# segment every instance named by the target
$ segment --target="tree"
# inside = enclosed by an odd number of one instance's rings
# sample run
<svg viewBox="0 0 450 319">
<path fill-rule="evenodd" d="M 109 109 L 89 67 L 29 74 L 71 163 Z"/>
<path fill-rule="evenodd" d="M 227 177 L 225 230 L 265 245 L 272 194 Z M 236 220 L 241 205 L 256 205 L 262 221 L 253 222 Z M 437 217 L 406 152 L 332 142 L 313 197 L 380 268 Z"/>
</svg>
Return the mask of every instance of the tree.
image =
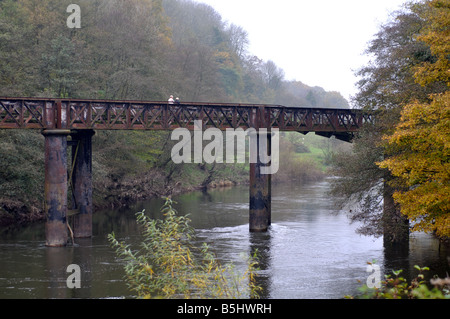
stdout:
<svg viewBox="0 0 450 319">
<path fill-rule="evenodd" d="M 354 141 L 352 154 L 344 152 L 335 154 L 333 168 L 335 175 L 342 177 L 334 181 L 332 193 L 338 195 L 343 199 L 342 206 L 355 201 L 359 204 L 349 212 L 351 220 L 362 222 L 361 233 L 369 235 L 384 235 L 385 243 L 407 240 L 409 230 L 407 217 L 400 212 L 399 205 L 391 200 L 393 193 L 406 186 L 387 170 L 379 167 L 375 163 L 383 161 L 384 157 L 394 156 L 398 150 L 384 147 L 387 142 L 382 136 L 391 133 L 399 122 L 402 107 L 413 100 L 427 101 L 430 93 L 443 92 L 444 86 L 436 81 L 425 87 L 415 82 L 414 67 L 427 62 L 433 62 L 434 58 L 427 43 L 418 41 L 417 37 L 427 23 L 423 16 L 428 8 L 422 3 L 406 5 L 403 9 L 393 13 L 391 20 L 384 24 L 368 46 L 367 53 L 373 57 L 369 64 L 360 69 L 357 74 L 361 79 L 357 84 L 360 90 L 351 102 L 357 107 L 376 112 L 377 120 L 374 125 L 366 125 Z"/>
<path fill-rule="evenodd" d="M 87 35 L 86 41 L 89 45 L 91 54 L 88 60 L 92 70 L 88 77 L 93 87 L 104 92 L 103 97 L 117 99 L 161 99 L 164 85 L 167 81 L 167 75 L 170 69 L 165 62 L 165 55 L 171 47 L 170 33 L 160 0 L 147 0 L 143 1 L 133 0 L 128 1 L 110 0 L 100 0 L 96 7 L 91 9 L 97 15 L 90 13 L 88 24 L 83 30 L 83 34 Z"/>
<path fill-rule="evenodd" d="M 232 69 L 233 65 L 229 63 L 231 51 L 229 47 L 225 26 L 220 15 L 211 7 L 207 5 L 190 1 L 164 0 L 164 6 L 169 18 L 169 24 L 172 30 L 173 38 L 173 49 L 168 53 L 170 68 L 170 91 L 180 96 L 183 101 L 209 101 L 222 102 L 227 100 L 226 92 L 222 84 L 227 82 L 225 76 L 234 72 L 225 72 L 223 68 Z"/>
<path fill-rule="evenodd" d="M 424 18 L 428 22 L 426 27 L 418 38 L 418 40 L 430 45 L 431 54 L 433 55 L 433 61 L 426 61 L 416 68 L 416 73 L 415 75 L 417 82 L 424 86 L 436 83 L 444 83 L 449 87 L 450 69 L 450 61 L 449 57 L 450 47 L 450 0 L 433 0 L 428 2 L 429 10 L 424 13 Z"/>
<path fill-rule="evenodd" d="M 231 48 L 239 58 L 240 59 L 244 58 L 245 54 L 247 53 L 247 49 L 249 45 L 248 32 L 244 30 L 241 26 L 238 26 L 234 24 L 232 24 L 228 27 L 227 32 Z"/>
<path fill-rule="evenodd" d="M 77 85 L 80 81 L 80 75 L 83 69 L 79 52 L 81 52 L 77 43 L 62 35 L 60 35 L 51 41 L 47 51 L 42 54 L 42 62 L 39 74 L 45 87 L 44 88 L 46 93 L 50 92 L 55 96 L 64 98 L 70 96 L 75 96 L 77 92 Z"/>
<path fill-rule="evenodd" d="M 406 105 L 402 110 L 400 123 L 396 127 L 394 133 L 386 136 L 389 152 L 394 154 L 378 164 L 380 168 L 388 168 L 391 173 L 402 181 L 407 188 L 403 191 L 397 190 L 394 194 L 394 198 L 400 205 L 402 213 L 415 222 L 413 230 L 434 231 L 440 236 L 450 236 L 450 133 L 450 93 L 447 89 L 444 93 L 430 95 L 430 102 L 414 101 Z M 432 62 L 427 61 L 416 67 L 415 77 L 417 82 L 424 86 L 438 82 L 446 83 L 448 89 L 450 85 L 450 0 L 435 0 L 427 2 L 431 10 L 426 12 L 427 25 L 417 39 L 429 45 L 434 58 Z"/>
<path fill-rule="evenodd" d="M 25 58 L 25 48 L 23 45 L 23 39 L 27 32 L 26 28 L 19 28 L 19 25 L 27 25 L 24 16 L 19 13 L 19 5 L 14 1 L 8 0 L 2 2 L 0 8 L 0 91 L 0 95 L 17 94 L 23 86 L 20 84 L 26 79 L 28 79 L 27 74 L 23 66 L 27 60 Z"/>
<path fill-rule="evenodd" d="M 278 67 L 273 61 L 269 60 L 263 65 L 263 69 L 264 79 L 267 86 L 271 89 L 275 90 L 279 89 L 281 85 L 285 75 L 283 70 Z"/>
</svg>

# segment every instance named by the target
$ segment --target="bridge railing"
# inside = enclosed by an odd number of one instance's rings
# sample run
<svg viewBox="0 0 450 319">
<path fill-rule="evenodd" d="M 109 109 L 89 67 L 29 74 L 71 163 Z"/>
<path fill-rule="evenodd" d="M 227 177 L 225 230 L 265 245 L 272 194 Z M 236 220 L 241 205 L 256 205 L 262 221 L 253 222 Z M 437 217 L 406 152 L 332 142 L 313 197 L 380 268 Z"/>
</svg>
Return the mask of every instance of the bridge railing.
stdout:
<svg viewBox="0 0 450 319">
<path fill-rule="evenodd" d="M 171 104 L 164 102 L 123 101 L 97 100 L 42 99 L 34 98 L 0 98 L 0 128 L 13 129 L 53 129 L 57 128 L 68 129 L 123 130 L 170 130 L 181 127 L 194 128 L 194 121 L 201 120 L 205 128 L 214 127 L 223 130 L 230 128 L 277 128 L 281 131 L 316 132 L 326 132 L 345 133 L 358 131 L 362 125 L 373 122 L 373 116 L 359 110 L 343 109 L 288 107 L 275 105 L 195 103 Z"/>
</svg>

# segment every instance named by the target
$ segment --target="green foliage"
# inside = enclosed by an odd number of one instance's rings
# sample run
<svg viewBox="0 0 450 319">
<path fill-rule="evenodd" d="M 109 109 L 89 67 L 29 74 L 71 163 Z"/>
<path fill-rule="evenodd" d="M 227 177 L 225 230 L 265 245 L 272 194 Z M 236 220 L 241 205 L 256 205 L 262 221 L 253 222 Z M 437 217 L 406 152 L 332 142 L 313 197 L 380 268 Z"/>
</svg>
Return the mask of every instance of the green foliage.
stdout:
<svg viewBox="0 0 450 319">
<path fill-rule="evenodd" d="M 322 151 L 319 147 L 321 143 L 325 139 L 313 134 L 306 136 L 297 133 L 289 132 L 281 132 L 280 137 L 279 164 L 279 169 L 277 173 L 272 176 L 272 181 L 276 183 L 293 182 L 300 182 L 317 181 L 323 179 L 325 176 L 326 168 Z"/>
<path fill-rule="evenodd" d="M 434 287 L 430 289 L 426 282 L 424 272 L 431 270 L 427 267 L 421 267 L 415 264 L 414 268 L 420 273 L 409 283 L 405 278 L 401 276 L 403 270 L 392 271 L 393 274 L 385 275 L 385 280 L 381 281 L 381 288 L 369 288 L 366 284 L 359 288 L 360 294 L 357 296 L 345 296 L 349 299 L 430 299 L 450 299 L 450 278 L 444 279 L 435 278 L 430 281 L 433 286 Z"/>
<path fill-rule="evenodd" d="M 43 174 L 35 168 L 44 166 L 43 142 L 43 137 L 40 133 L 32 131 L 21 131 L 17 130 L 10 132 L 0 129 L 0 201 L 8 200 L 24 199 L 21 201 L 31 205 L 39 205 L 42 198 L 41 190 L 43 183 Z"/>
<path fill-rule="evenodd" d="M 248 270 L 242 274 L 236 273 L 235 267 L 230 264 L 222 266 L 209 247 L 205 242 L 200 248 L 193 245 L 195 238 L 195 230 L 189 225 L 190 221 L 187 216 L 178 216 L 171 200 L 167 199 L 161 211 L 164 215 L 164 220 L 149 219 L 144 212 L 137 213 L 137 222 L 142 228 L 143 239 L 138 250 L 132 250 L 128 244 L 118 241 L 113 233 L 108 236 L 110 242 L 119 257 L 125 262 L 126 280 L 131 290 L 139 298 L 251 298 L 256 298 L 261 288 L 255 284 L 257 260 L 255 254 L 247 259 Z"/>
<path fill-rule="evenodd" d="M 248 33 L 240 27 L 223 21 L 221 16 L 209 5 L 188 0 L 101 0 L 95 1 L 81 0 L 77 3 L 81 9 L 82 29 L 71 29 L 66 26 L 68 0 L 44 0 L 37 2 L 33 0 L 0 1 L 0 96 L 44 96 L 49 97 L 164 100 L 171 94 L 178 95 L 182 101 L 194 101 L 254 103 L 303 105 L 308 92 L 313 94 L 318 106 L 334 107 L 349 106 L 337 92 L 329 93 L 320 88 L 301 87 L 284 80 L 284 72 L 272 61 L 264 61 L 247 53 Z"/>
</svg>

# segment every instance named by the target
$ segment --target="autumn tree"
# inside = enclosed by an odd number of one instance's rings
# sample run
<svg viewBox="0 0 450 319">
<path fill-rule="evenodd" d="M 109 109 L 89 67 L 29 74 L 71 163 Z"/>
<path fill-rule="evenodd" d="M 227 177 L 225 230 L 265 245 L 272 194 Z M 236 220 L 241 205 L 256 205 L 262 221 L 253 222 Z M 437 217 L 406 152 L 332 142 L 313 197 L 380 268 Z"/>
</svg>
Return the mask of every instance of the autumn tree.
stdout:
<svg viewBox="0 0 450 319">
<path fill-rule="evenodd" d="M 382 168 L 386 168 L 405 185 L 406 190 L 397 190 L 394 194 L 394 199 L 400 204 L 401 212 L 414 222 L 414 230 L 434 232 L 439 236 L 450 236 L 450 119 L 450 73 L 450 0 L 433 0 L 426 3 L 430 9 L 423 13 L 426 24 L 417 39 L 429 45 L 433 59 L 420 64 L 414 68 L 416 81 L 424 87 L 437 83 L 445 83 L 447 87 L 447 92 L 429 95 L 429 101 L 415 100 L 403 107 L 400 123 L 396 127 L 394 133 L 386 136 L 388 153 L 394 154 L 378 164 Z"/>
<path fill-rule="evenodd" d="M 171 72 L 165 60 L 166 53 L 171 49 L 171 35 L 167 20 L 164 14 L 161 0 L 131 0 L 127 1 L 111 0 L 99 0 L 94 7 L 87 11 L 87 18 L 83 16 L 84 26 L 79 33 L 88 44 L 90 56 L 85 62 L 91 65 L 91 70 L 87 75 L 88 80 L 99 93 L 99 97 L 117 99 L 162 99 L 167 93 L 162 95 L 168 80 L 167 74 Z"/>
<path fill-rule="evenodd" d="M 169 83 L 167 90 L 179 96 L 182 101 L 206 101 L 223 102 L 228 100 L 222 83 L 220 70 L 227 61 L 230 53 L 225 44 L 227 40 L 224 23 L 220 15 L 211 7 L 206 4 L 183 0 L 164 0 L 164 6 L 172 32 L 173 46 L 172 50 L 167 53 L 170 66 Z"/>
<path fill-rule="evenodd" d="M 332 193 L 342 198 L 342 207 L 350 203 L 356 203 L 349 212 L 350 220 L 361 222 L 360 232 L 369 235 L 384 236 L 385 243 L 394 242 L 407 242 L 409 229 L 407 217 L 400 212 L 399 205 L 391 199 L 396 190 L 391 182 L 399 179 L 387 170 L 375 165 L 386 157 L 395 155 L 396 150 L 386 148 L 383 136 L 391 133 L 400 120 L 400 114 L 404 105 L 414 100 L 427 101 L 430 94 L 442 92 L 445 88 L 441 83 L 435 82 L 423 87 L 414 80 L 415 67 L 429 62 L 433 62 L 435 58 L 431 52 L 428 44 L 418 40 L 417 37 L 427 24 L 424 14 L 429 10 L 423 3 L 406 4 L 404 8 L 394 13 L 389 21 L 380 27 L 380 30 L 369 44 L 367 52 L 372 57 L 371 61 L 356 73 L 361 78 L 357 84 L 359 89 L 352 102 L 354 106 L 376 113 L 377 119 L 375 125 L 366 125 L 353 142 L 353 152 L 338 152 L 334 158 L 334 173 L 342 178 L 334 180 Z M 399 182 L 395 187 L 405 187 Z"/>
</svg>

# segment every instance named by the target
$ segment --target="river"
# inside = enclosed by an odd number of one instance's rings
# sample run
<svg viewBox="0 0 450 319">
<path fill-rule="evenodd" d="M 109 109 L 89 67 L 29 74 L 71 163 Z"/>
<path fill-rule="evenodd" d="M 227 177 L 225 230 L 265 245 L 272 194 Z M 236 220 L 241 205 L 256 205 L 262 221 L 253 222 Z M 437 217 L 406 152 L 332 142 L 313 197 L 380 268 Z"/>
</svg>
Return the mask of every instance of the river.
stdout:
<svg viewBox="0 0 450 319">
<path fill-rule="evenodd" d="M 264 289 L 262 298 L 291 299 L 337 299 L 349 295 L 354 295 L 370 274 L 366 272 L 367 262 L 375 261 L 381 268 L 382 276 L 396 269 L 405 269 L 404 275 L 408 277 L 416 275 L 414 265 L 431 267 L 430 273 L 443 277 L 450 272 L 448 259 L 449 253 L 431 236 L 419 233 L 411 236 L 409 249 L 395 252 L 384 249 L 382 238 L 360 236 L 355 231 L 358 225 L 350 224 L 344 212 L 336 213 L 335 202 L 327 193 L 330 185 L 327 181 L 301 185 L 272 185 L 272 225 L 267 233 L 248 233 L 248 186 L 214 190 L 207 193 L 197 192 L 177 196 L 175 208 L 182 214 L 189 213 L 193 226 L 197 229 L 199 240 L 208 243 L 223 262 L 232 262 L 239 269 L 245 266 L 241 254 L 247 254 L 257 248 L 260 253 L 259 283 Z M 18 228 L 0 229 L 0 298 L 116 298 L 131 297 L 123 278 L 123 265 L 109 245 L 107 235 L 114 230 L 117 238 L 132 243 L 139 238 L 134 214 L 144 209 L 152 217 L 161 217 L 159 210 L 163 203 L 162 199 L 155 199 L 125 210 L 103 211 L 94 213 L 93 238 L 77 240 L 75 245 L 62 248 L 45 248 L 44 224 L 39 224 Z M 81 270 L 81 289 L 67 289 L 66 280 L 70 274 L 66 270 L 69 264 L 78 264 Z"/>
</svg>

